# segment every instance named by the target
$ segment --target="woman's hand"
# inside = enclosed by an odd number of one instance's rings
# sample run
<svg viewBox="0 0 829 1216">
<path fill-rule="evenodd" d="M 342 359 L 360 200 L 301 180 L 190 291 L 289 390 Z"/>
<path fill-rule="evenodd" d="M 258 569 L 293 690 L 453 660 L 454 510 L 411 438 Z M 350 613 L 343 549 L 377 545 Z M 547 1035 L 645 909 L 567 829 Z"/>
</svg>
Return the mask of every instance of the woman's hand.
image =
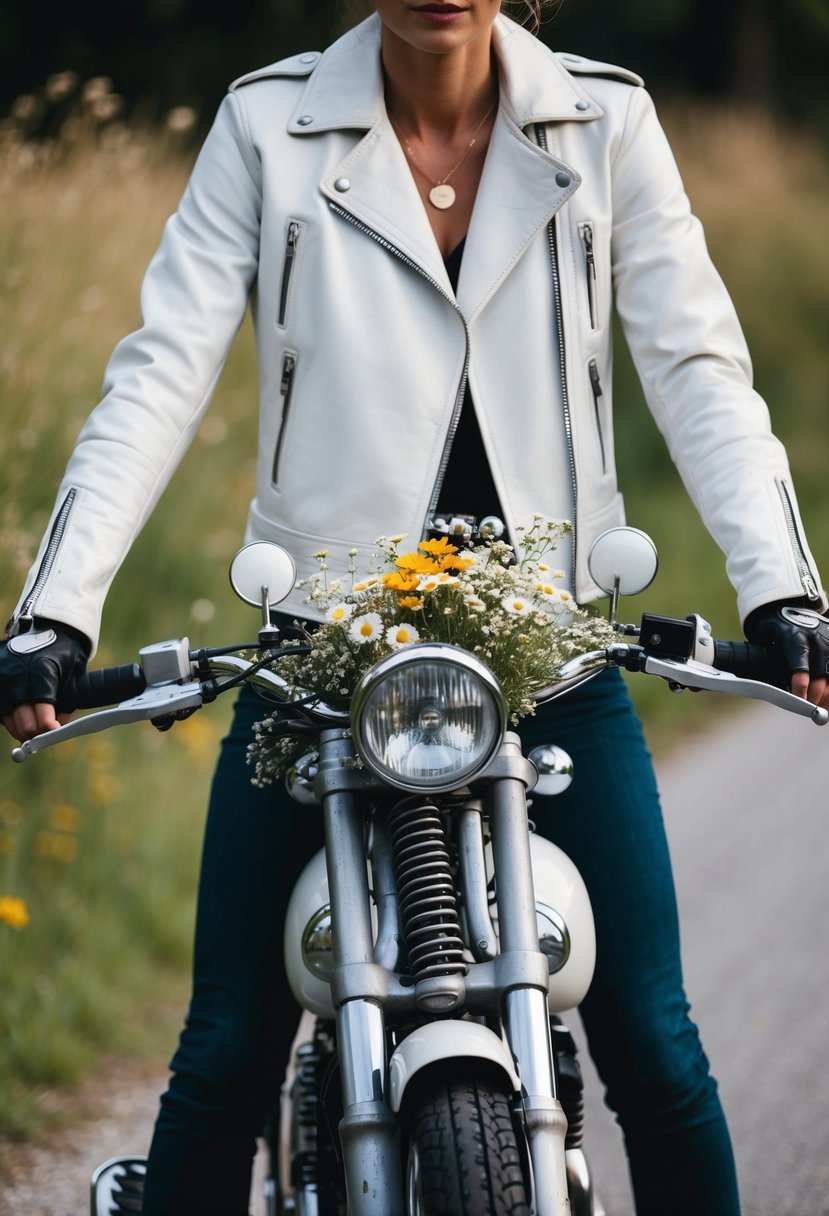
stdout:
<svg viewBox="0 0 829 1216">
<path fill-rule="evenodd" d="M 68 721 L 70 714 L 56 708 L 70 700 L 75 679 L 84 672 L 90 647 L 88 640 L 75 630 L 57 623 L 38 621 L 29 632 L 18 635 L 0 644 L 0 717 L 5 728 L 17 741 L 22 742 L 38 734 L 54 729 Z"/>
<path fill-rule="evenodd" d="M 772 603 L 757 609 L 749 615 L 745 623 L 745 634 L 750 642 L 767 646 L 777 657 L 788 676 L 791 693 L 829 710 L 829 619 L 813 609 L 798 604 Z"/>
</svg>

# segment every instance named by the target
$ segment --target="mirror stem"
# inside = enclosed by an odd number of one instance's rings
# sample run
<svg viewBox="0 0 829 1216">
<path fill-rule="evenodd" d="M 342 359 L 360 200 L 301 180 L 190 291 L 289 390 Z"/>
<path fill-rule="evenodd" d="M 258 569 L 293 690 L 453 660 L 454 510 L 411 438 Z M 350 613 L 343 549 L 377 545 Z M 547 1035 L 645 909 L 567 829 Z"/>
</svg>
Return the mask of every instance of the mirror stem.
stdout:
<svg viewBox="0 0 829 1216">
<path fill-rule="evenodd" d="M 614 581 L 614 586 L 610 602 L 609 611 L 609 621 L 611 625 L 615 625 L 617 619 L 618 607 L 620 592 L 620 576 L 616 575 Z"/>
</svg>

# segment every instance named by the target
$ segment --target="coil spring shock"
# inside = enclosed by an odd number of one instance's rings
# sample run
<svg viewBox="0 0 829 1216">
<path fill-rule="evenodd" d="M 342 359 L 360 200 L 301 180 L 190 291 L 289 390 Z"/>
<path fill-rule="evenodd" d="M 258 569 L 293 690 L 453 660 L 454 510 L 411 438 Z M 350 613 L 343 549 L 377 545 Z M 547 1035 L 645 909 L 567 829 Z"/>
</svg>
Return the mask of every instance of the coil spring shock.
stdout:
<svg viewBox="0 0 829 1216">
<path fill-rule="evenodd" d="M 565 1142 L 565 1149 L 581 1148 L 583 1143 L 585 1108 L 582 1074 L 578 1060 L 576 1044 L 569 1029 L 554 1015 L 551 1019 L 551 1027 L 553 1047 L 556 1057 L 556 1065 L 559 1087 L 559 1097 L 566 1116 L 568 1125 Z"/>
<path fill-rule="evenodd" d="M 463 957 L 463 944 L 445 826 L 439 811 L 430 803 L 407 801 L 396 806 L 390 816 L 393 863 L 397 886 L 402 930 L 408 952 L 410 973 L 417 980 L 434 976 L 465 974 L 467 969 Z"/>
</svg>

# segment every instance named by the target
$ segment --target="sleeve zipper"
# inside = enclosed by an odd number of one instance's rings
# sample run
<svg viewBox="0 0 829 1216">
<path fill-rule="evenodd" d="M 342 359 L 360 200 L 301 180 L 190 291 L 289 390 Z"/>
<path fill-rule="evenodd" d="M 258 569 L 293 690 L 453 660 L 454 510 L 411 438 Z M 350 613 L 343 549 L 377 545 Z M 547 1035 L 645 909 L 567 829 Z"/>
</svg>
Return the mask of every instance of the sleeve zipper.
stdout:
<svg viewBox="0 0 829 1216">
<path fill-rule="evenodd" d="M 808 599 L 816 601 L 821 599 L 821 594 L 807 558 L 797 525 L 792 498 L 785 480 L 779 477 L 776 481 L 789 536 L 794 554 L 802 586 Z"/>
<path fill-rule="evenodd" d="M 589 222 L 584 222 L 577 225 L 584 249 L 587 295 L 591 329 L 596 329 L 598 325 L 597 302 L 597 275 L 595 258 L 593 225 Z"/>
<path fill-rule="evenodd" d="M 62 542 L 68 522 L 78 494 L 77 488 L 70 487 L 56 515 L 36 578 L 19 611 L 7 624 L 7 635 L 23 632 L 33 623 L 35 604 L 41 595 L 50 576 Z"/>
<path fill-rule="evenodd" d="M 272 472 L 272 481 L 274 488 L 278 486 L 280 460 L 287 428 L 294 376 L 298 358 L 294 352 L 286 351 L 283 355 L 280 385 L 280 393 L 283 399 L 282 415 L 279 434 L 275 448 Z"/>
</svg>

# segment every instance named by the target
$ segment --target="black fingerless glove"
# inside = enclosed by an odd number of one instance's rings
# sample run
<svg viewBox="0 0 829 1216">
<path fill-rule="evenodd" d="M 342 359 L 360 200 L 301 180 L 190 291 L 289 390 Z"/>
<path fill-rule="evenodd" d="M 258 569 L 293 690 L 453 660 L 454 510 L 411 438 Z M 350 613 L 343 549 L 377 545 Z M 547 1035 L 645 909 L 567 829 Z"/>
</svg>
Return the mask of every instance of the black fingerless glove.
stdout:
<svg viewBox="0 0 829 1216">
<path fill-rule="evenodd" d="M 753 611 L 745 621 L 744 631 L 749 642 L 766 646 L 789 678 L 797 671 L 807 671 L 812 678 L 829 677 L 829 619 L 812 608 L 790 603 L 779 602 L 765 605 Z"/>
<path fill-rule="evenodd" d="M 91 647 L 88 639 L 72 627 L 51 621 L 36 620 L 30 630 L 0 643 L 0 714 L 6 716 L 19 705 L 29 703 L 51 703 L 59 709 L 72 710 L 74 680 L 84 672 Z"/>
</svg>

